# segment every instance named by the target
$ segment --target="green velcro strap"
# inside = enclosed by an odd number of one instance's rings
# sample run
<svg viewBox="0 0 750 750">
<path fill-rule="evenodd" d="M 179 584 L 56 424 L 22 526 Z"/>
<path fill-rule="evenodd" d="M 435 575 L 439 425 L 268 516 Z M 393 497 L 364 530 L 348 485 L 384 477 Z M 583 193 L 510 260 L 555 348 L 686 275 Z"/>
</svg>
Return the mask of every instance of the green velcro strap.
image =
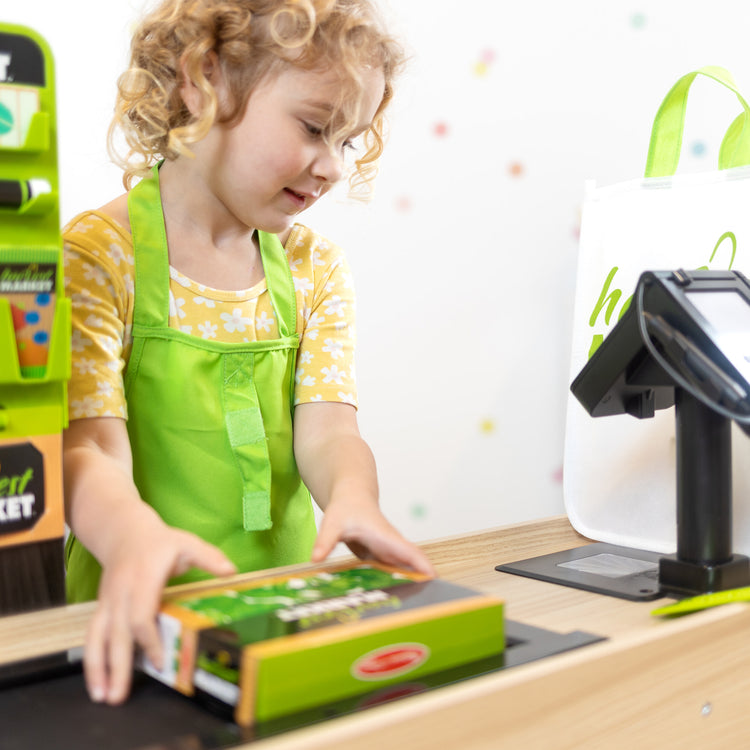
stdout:
<svg viewBox="0 0 750 750">
<path fill-rule="evenodd" d="M 270 510 L 270 498 L 268 492 L 262 491 L 249 491 L 247 489 L 243 495 L 243 526 L 246 531 L 270 529 L 272 525 Z"/>
<path fill-rule="evenodd" d="M 265 530 L 271 528 L 271 474 L 269 454 L 265 428 L 254 377 L 254 357 L 245 353 L 225 355 L 224 388 L 224 419 L 229 442 L 242 480 L 243 529 L 247 531 Z"/>
<path fill-rule="evenodd" d="M 230 443 L 233 448 L 265 440 L 265 432 L 261 414 L 258 407 L 251 407 L 229 412 L 224 416 Z"/>
</svg>

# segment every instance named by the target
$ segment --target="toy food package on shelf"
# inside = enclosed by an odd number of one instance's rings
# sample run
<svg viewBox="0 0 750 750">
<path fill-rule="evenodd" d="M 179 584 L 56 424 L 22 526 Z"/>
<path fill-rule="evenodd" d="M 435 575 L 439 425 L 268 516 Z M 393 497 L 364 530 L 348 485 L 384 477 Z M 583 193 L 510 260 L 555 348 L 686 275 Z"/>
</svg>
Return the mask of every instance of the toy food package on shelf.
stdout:
<svg viewBox="0 0 750 750">
<path fill-rule="evenodd" d="M 158 621 L 165 649 L 163 670 L 159 671 L 143 656 L 139 664 L 144 671 L 188 696 L 203 697 L 232 711 L 236 723 L 245 726 L 276 719 L 404 681 L 446 670 L 501 653 L 504 646 L 503 600 L 449 582 L 381 564 L 356 562 L 329 565 L 307 572 L 217 586 L 215 582 L 184 594 L 175 591 L 164 603 Z"/>
</svg>

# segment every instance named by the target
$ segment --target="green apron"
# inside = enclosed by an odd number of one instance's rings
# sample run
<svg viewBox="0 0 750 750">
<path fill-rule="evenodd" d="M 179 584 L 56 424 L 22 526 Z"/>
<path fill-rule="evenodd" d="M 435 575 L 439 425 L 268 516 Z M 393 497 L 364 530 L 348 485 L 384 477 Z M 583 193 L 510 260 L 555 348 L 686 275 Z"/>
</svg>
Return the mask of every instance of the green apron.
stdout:
<svg viewBox="0 0 750 750">
<path fill-rule="evenodd" d="M 294 380 L 299 337 L 296 332 L 296 301 L 293 282 L 283 247 L 275 235 L 259 233 L 263 267 L 281 338 L 247 343 L 212 342 L 169 327 L 169 263 L 157 168 L 152 177 L 141 181 L 129 194 L 128 207 L 134 246 L 136 280 L 131 353 L 124 378 L 129 415 L 127 424 L 133 455 L 133 477 L 142 498 L 154 508 L 168 525 L 191 531 L 223 550 L 242 572 L 309 560 L 316 533 L 310 496 L 299 475 L 293 453 L 292 425 Z M 96 597 L 101 568 L 85 547 L 71 534 L 66 547 L 68 601 L 82 601 Z M 194 569 L 168 583 L 173 584 L 207 578 L 207 574 Z"/>
</svg>

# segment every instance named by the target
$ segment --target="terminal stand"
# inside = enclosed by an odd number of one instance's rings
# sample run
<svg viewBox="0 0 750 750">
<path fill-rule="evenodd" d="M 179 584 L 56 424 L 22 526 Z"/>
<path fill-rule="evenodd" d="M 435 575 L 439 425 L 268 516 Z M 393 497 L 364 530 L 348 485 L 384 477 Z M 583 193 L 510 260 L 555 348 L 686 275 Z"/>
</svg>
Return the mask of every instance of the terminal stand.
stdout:
<svg viewBox="0 0 750 750">
<path fill-rule="evenodd" d="M 641 419 L 652 417 L 655 410 L 675 406 L 676 466 L 676 552 L 672 556 L 600 543 L 573 550 L 497 566 L 499 570 L 633 600 L 655 599 L 662 595 L 681 597 L 750 586 L 750 559 L 732 552 L 732 477 L 731 424 L 734 417 L 750 435 L 750 384 L 747 380 L 750 332 L 750 281 L 738 272 L 673 271 L 643 273 L 634 296 L 635 300 L 571 385 L 571 390 L 592 417 L 626 414 Z M 717 295 L 731 314 L 706 313 L 706 295 Z"/>
</svg>

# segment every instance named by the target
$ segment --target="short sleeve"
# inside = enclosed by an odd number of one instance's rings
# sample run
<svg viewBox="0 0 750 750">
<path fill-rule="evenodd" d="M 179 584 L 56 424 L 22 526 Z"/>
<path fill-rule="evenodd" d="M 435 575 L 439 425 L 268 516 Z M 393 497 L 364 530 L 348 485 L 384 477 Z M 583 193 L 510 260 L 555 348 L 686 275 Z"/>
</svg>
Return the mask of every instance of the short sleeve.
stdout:
<svg viewBox="0 0 750 750">
<path fill-rule="evenodd" d="M 129 311 L 129 289 L 132 294 L 132 274 L 133 264 L 132 243 L 128 234 L 105 216 L 93 212 L 80 215 L 71 221 L 63 231 L 66 292 L 72 303 L 71 379 L 68 386 L 69 416 L 71 420 L 87 417 L 108 416 L 127 417 L 122 375 L 125 359 L 123 348 Z"/>
<path fill-rule="evenodd" d="M 355 292 L 350 270 L 343 251 L 338 246 L 298 225 L 286 244 L 300 310 L 302 337 L 297 359 L 295 404 L 323 401 L 343 402 L 357 406 L 356 384 L 354 362 L 355 340 Z"/>
</svg>

